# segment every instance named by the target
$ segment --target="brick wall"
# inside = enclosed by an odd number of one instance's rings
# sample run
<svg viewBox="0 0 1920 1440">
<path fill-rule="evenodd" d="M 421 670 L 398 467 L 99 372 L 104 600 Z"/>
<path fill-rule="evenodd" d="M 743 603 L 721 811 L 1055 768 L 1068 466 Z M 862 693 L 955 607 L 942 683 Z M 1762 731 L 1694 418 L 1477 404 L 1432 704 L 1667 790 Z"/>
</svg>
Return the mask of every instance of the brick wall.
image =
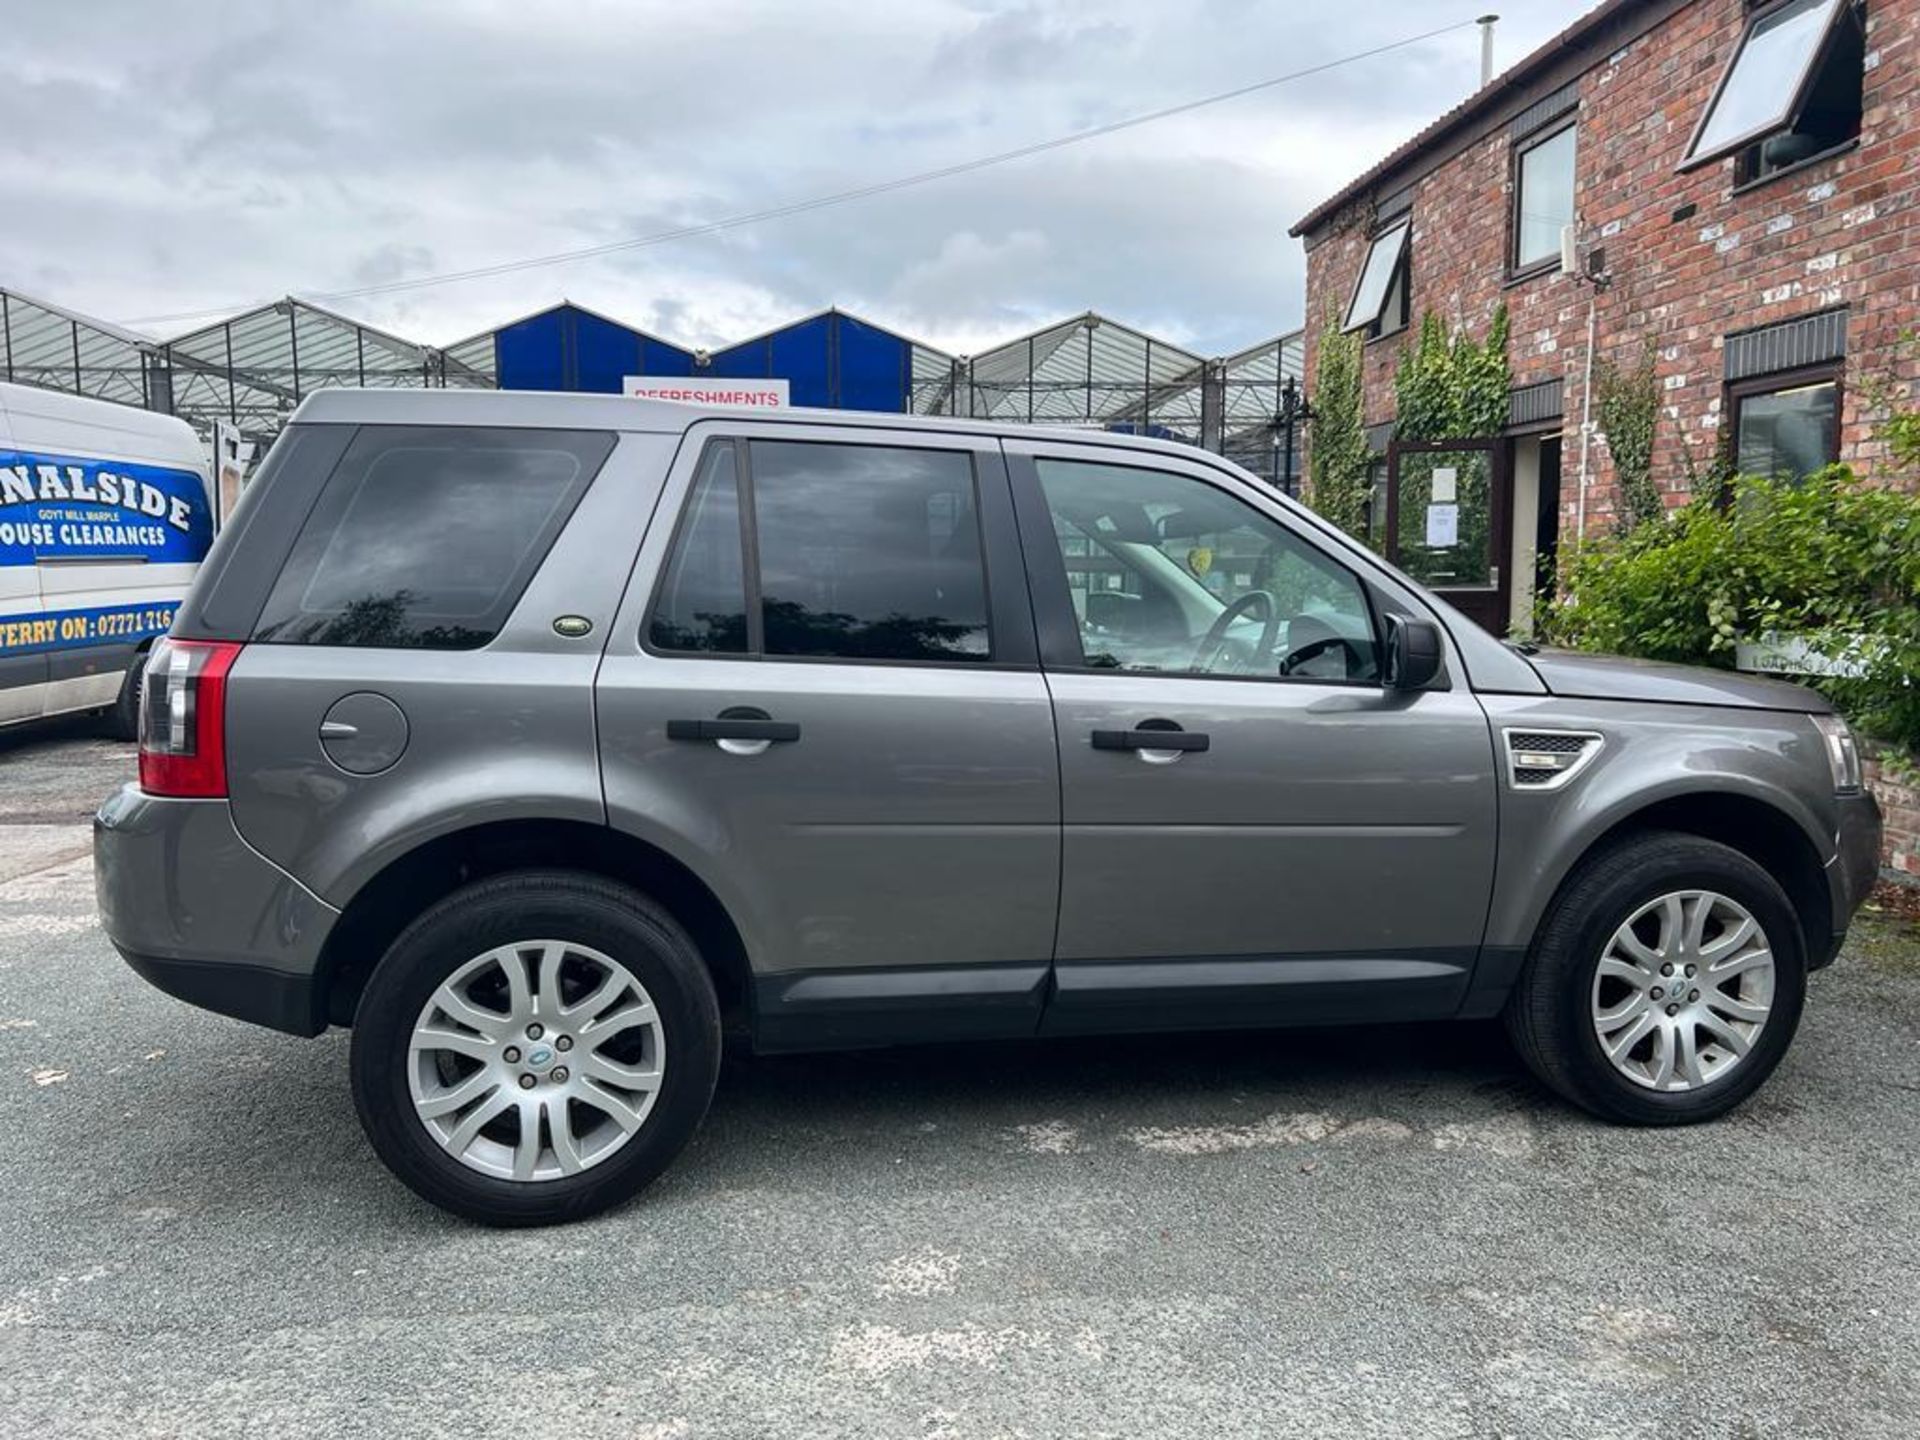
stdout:
<svg viewBox="0 0 1920 1440">
<path fill-rule="evenodd" d="M 1583 249 L 1603 246 L 1614 283 L 1601 294 L 1558 272 L 1507 283 L 1510 154 L 1505 123 L 1413 186 L 1412 329 L 1366 347 L 1366 418 L 1372 424 L 1393 418 L 1393 370 L 1427 309 L 1479 334 L 1502 299 L 1512 314 L 1511 358 L 1516 386 L 1562 376 L 1565 382 L 1563 530 L 1571 528 L 1579 497 L 1579 446 L 1589 302 L 1597 304 L 1598 354 L 1631 365 L 1651 339 L 1665 406 L 1655 456 L 1656 478 L 1673 502 L 1685 493 L 1689 454 L 1699 469 L 1712 462 L 1724 405 L 1722 341 L 1727 333 L 1844 304 L 1849 307 L 1841 456 L 1865 473 L 1886 475 L 1884 447 L 1875 440 L 1866 376 L 1885 377 L 1909 398 L 1920 392 L 1920 367 L 1895 341 L 1920 323 L 1920 216 L 1911 172 L 1919 165 L 1920 0 L 1868 0 L 1863 125 L 1858 148 L 1735 194 L 1732 159 L 1676 174 L 1694 126 L 1738 41 L 1747 11 L 1742 0 L 1698 0 L 1613 55 L 1597 54 L 1579 85 L 1576 209 Z M 1320 328 L 1328 312 L 1344 308 L 1365 255 L 1373 218 L 1369 202 L 1355 202 L 1333 216 L 1308 249 L 1307 365 L 1311 394 Z M 1602 438 L 1591 446 L 1587 513 L 1590 532 L 1610 526 L 1615 489 Z"/>
<path fill-rule="evenodd" d="M 1910 782 L 1889 779 L 1880 760 L 1869 756 L 1864 763 L 1867 782 L 1882 808 L 1886 839 L 1883 854 L 1883 864 L 1898 874 L 1920 881 L 1920 789 Z"/>
</svg>

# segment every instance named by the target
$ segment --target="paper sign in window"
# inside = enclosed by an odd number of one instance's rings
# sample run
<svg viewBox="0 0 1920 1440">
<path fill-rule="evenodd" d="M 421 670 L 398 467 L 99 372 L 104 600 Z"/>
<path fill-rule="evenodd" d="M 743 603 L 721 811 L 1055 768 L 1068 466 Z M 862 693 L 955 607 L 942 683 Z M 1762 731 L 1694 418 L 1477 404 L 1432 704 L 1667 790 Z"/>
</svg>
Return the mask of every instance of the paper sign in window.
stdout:
<svg viewBox="0 0 1920 1440">
<path fill-rule="evenodd" d="M 1457 504 L 1429 504 L 1426 516 L 1426 544 L 1433 548 L 1449 548 L 1458 544 L 1458 526 L 1459 508 Z"/>
<path fill-rule="evenodd" d="M 1431 480 L 1431 501 L 1436 504 L 1447 504 L 1457 501 L 1457 467 L 1438 467 L 1433 470 Z"/>
</svg>

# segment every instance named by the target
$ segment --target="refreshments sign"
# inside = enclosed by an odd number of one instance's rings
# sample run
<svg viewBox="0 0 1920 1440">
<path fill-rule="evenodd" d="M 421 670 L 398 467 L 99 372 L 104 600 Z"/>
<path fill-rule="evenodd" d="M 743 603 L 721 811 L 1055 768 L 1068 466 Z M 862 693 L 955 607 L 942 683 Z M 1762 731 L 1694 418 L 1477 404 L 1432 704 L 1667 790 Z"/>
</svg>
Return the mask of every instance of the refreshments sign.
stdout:
<svg viewBox="0 0 1920 1440">
<path fill-rule="evenodd" d="M 714 406 L 725 406 L 755 409 L 782 409 L 791 407 L 788 380 L 736 380 L 707 377 L 689 378 L 628 376 L 623 378 L 623 393 L 630 397 Z"/>
</svg>

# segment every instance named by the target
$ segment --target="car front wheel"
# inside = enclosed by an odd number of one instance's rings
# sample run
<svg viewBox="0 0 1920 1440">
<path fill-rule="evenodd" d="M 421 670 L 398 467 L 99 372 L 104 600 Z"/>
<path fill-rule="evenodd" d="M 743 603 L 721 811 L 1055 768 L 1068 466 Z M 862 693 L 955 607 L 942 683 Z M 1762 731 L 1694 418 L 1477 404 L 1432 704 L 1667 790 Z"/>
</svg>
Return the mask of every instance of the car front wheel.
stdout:
<svg viewBox="0 0 1920 1440">
<path fill-rule="evenodd" d="M 1554 1091 L 1606 1119 L 1631 1124 L 1679 1124 L 1716 1118 L 1740 1103 L 1766 1080 L 1786 1052 L 1800 1018 L 1805 984 L 1805 945 L 1789 900 L 1771 876 L 1751 859 L 1724 845 L 1692 835 L 1662 833 L 1639 837 L 1588 862 L 1569 880 L 1547 916 L 1506 1013 L 1508 1029 L 1527 1064 Z"/>
<path fill-rule="evenodd" d="M 480 881 L 434 905 L 401 935 L 375 970 L 358 1004 L 351 1050 L 352 1082 L 357 1111 L 372 1145 L 398 1177 L 431 1203 L 485 1224 L 530 1225 L 582 1218 L 627 1199 L 659 1174 L 690 1138 L 711 1100 L 720 1056 L 719 1012 L 711 980 L 691 940 L 666 912 L 632 891 L 594 877 L 563 873 L 521 873 Z"/>
</svg>

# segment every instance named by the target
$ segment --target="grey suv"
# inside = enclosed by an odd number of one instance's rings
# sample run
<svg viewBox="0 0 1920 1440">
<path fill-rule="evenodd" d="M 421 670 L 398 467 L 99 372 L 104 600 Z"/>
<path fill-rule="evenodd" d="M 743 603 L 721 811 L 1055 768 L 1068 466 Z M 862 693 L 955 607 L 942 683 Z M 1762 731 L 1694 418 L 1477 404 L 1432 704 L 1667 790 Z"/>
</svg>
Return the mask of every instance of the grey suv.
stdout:
<svg viewBox="0 0 1920 1440">
<path fill-rule="evenodd" d="M 839 412 L 729 413 L 610 397 L 328 391 L 299 407 L 148 667 L 138 781 L 105 804 L 95 834 L 105 929 L 133 968 L 163 990 L 212 1010 L 303 1036 L 351 1024 L 352 1093 L 375 1150 L 419 1194 L 462 1215 L 511 1225 L 580 1217 L 635 1193 L 671 1161 L 707 1109 L 727 1030 L 761 1051 L 972 1038 L 1499 1016 L 1546 1085 L 1610 1120 L 1659 1125 L 1719 1116 L 1763 1083 L 1795 1033 L 1808 972 L 1829 962 L 1875 871 L 1880 825 L 1846 727 L 1809 691 L 1727 674 L 1519 651 L 1495 641 L 1359 545 L 1226 462 L 1187 447 L 1121 436 Z"/>
</svg>

